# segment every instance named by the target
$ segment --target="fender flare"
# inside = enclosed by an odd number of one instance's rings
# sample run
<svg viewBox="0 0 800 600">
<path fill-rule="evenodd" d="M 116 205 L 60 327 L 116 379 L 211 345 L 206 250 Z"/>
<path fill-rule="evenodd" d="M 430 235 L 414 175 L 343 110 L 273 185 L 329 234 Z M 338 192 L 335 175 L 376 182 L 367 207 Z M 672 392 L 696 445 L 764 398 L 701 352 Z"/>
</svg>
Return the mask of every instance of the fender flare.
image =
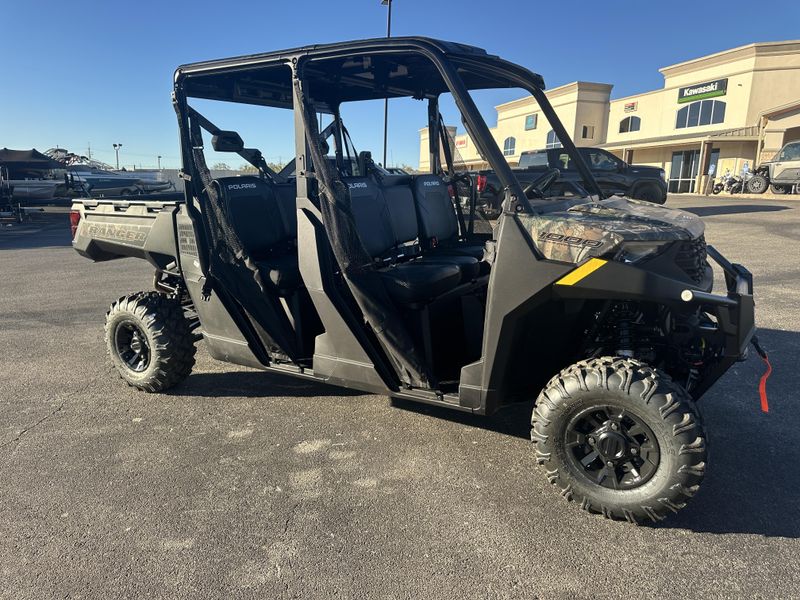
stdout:
<svg viewBox="0 0 800 600">
<path fill-rule="evenodd" d="M 660 191 L 662 188 L 660 182 L 664 183 L 660 179 L 647 177 L 649 178 L 637 179 L 631 187 L 628 194 L 629 197 L 633 198 L 638 191 L 645 185 L 655 185 Z"/>
</svg>

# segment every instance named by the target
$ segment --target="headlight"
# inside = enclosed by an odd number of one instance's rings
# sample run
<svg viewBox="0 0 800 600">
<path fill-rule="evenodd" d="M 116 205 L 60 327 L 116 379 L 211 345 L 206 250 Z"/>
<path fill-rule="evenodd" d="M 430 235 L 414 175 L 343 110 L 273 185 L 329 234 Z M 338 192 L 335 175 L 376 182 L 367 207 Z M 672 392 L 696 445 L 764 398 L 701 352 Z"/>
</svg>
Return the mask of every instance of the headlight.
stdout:
<svg viewBox="0 0 800 600">
<path fill-rule="evenodd" d="M 672 244 L 674 240 L 668 241 L 638 242 L 630 242 L 624 243 L 617 255 L 616 260 L 627 263 L 637 263 L 647 258 L 651 258 L 659 254 Z"/>
</svg>

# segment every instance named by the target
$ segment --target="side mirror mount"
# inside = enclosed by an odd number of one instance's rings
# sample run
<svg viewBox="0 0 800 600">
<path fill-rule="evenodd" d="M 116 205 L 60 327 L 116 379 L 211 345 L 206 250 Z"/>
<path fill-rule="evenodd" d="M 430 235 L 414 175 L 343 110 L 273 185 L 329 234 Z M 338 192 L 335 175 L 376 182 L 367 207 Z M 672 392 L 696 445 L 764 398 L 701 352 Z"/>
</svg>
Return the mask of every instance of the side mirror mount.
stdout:
<svg viewBox="0 0 800 600">
<path fill-rule="evenodd" d="M 221 131 L 213 136 L 211 141 L 213 149 L 218 152 L 240 152 L 244 147 L 243 141 L 240 135 L 234 131 Z"/>
</svg>

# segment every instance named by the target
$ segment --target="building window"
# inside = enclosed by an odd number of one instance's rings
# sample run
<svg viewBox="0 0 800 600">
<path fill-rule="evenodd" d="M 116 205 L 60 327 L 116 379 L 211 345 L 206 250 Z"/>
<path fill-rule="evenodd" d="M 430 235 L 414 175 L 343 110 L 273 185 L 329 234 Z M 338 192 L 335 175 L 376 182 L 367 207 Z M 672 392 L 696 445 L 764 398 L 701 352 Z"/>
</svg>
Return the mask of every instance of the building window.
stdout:
<svg viewBox="0 0 800 600">
<path fill-rule="evenodd" d="M 594 126 L 589 126 L 585 125 L 583 126 L 582 127 L 582 139 L 593 139 L 594 137 Z"/>
<path fill-rule="evenodd" d="M 505 139 L 504 143 L 503 154 L 506 156 L 511 156 L 515 154 L 515 137 L 510 137 Z"/>
<path fill-rule="evenodd" d="M 546 143 L 546 148 L 548 149 L 555 148 L 559 148 L 563 147 L 554 130 L 552 130 L 547 134 Z"/>
<path fill-rule="evenodd" d="M 538 114 L 534 113 L 526 116 L 525 119 L 525 130 L 533 130 L 537 128 L 538 120 Z"/>
<path fill-rule="evenodd" d="M 724 123 L 726 103 L 718 100 L 702 100 L 690 104 L 678 110 L 676 120 L 676 128 L 687 128 L 706 125 Z"/>
<path fill-rule="evenodd" d="M 619 133 L 635 132 L 640 130 L 641 119 L 636 116 L 629 116 L 622 120 L 619 125 Z"/>
</svg>

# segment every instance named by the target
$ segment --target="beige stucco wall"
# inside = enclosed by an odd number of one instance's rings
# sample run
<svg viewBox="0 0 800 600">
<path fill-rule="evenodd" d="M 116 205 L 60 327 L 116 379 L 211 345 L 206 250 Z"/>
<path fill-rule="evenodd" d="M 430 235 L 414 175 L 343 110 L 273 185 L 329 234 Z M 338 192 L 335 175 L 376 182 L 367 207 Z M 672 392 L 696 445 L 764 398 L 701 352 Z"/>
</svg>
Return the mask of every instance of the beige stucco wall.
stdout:
<svg viewBox="0 0 800 600">
<path fill-rule="evenodd" d="M 770 157 L 791 137 L 800 137 L 800 108 L 793 111 L 791 107 L 800 105 L 800 41 L 752 44 L 663 68 L 664 85 L 661 89 L 610 101 L 611 85 L 582 82 L 575 82 L 546 92 L 559 117 L 577 145 L 606 147 L 622 158 L 626 149 L 633 150 L 633 162 L 662 167 L 669 173 L 672 153 L 679 150 L 699 148 L 705 139 L 721 150 L 717 173 L 728 169 L 738 172 L 745 160 L 753 167 L 758 149 L 757 137 L 760 126 L 763 143 L 760 158 Z M 550 127 L 534 100 L 529 97 L 497 106 L 497 124 L 491 131 L 501 150 L 507 137 L 516 138 L 515 153 L 507 158 L 511 164 L 516 164 L 522 151 L 544 148 Z M 679 129 L 675 128 L 677 111 L 690 103 L 678 104 L 678 88 L 728 78 L 726 94 L 713 99 L 726 102 L 725 118 L 722 123 Z M 477 166 L 482 163 L 471 140 L 463 135 L 457 137 L 458 151 L 466 163 Z M 641 119 L 640 131 L 619 133 L 620 120 L 634 115 Z M 539 112 L 538 128 L 530 131 L 524 130 L 525 116 Z M 595 126 L 594 139 L 581 139 L 583 125 Z M 427 162 L 427 145 L 421 134 L 421 162 Z M 632 101 L 637 104 L 635 111 L 625 113 L 624 106 Z M 785 105 L 790 109 L 777 114 L 776 109 Z M 752 131 L 730 132 L 741 128 L 753 128 Z"/>
</svg>

